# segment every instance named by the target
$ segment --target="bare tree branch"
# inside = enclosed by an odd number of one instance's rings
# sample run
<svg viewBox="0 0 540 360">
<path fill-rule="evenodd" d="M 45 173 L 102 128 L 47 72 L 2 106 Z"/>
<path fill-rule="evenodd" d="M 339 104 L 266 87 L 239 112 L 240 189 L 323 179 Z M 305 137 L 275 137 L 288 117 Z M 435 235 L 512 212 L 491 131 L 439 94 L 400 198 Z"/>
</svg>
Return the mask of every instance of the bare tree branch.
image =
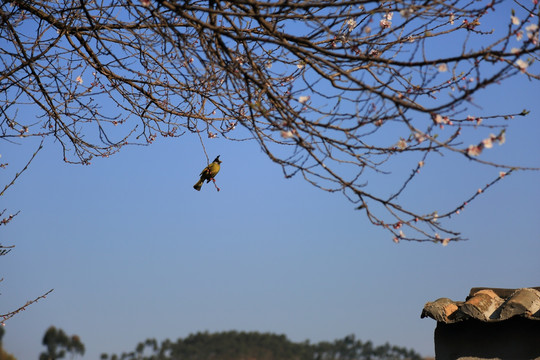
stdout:
<svg viewBox="0 0 540 360">
<path fill-rule="evenodd" d="M 50 290 L 43 294 L 32 300 L 27 301 L 24 305 L 13 311 L 9 312 L 5 314 L 0 314 L 1 322 L 2 325 L 4 325 L 4 322 L 22 311 L 26 310 L 27 307 L 40 300 L 46 298 L 46 296 L 50 294 L 54 289 L 50 289 Z"/>
<path fill-rule="evenodd" d="M 441 214 L 431 209 L 419 212 L 399 202 L 423 166 L 435 155 L 456 153 L 465 161 L 501 169 L 504 173 L 535 168 L 486 160 L 481 154 L 497 143 L 504 144 L 506 127 L 514 117 L 527 115 L 527 111 L 504 114 L 481 113 L 474 106 L 474 95 L 515 76 L 536 82 L 540 77 L 534 62 L 540 56 L 538 6 L 535 2 L 515 2 L 516 11 L 501 15 L 507 22 L 492 24 L 494 12 L 504 11 L 503 1 L 314 1 L 201 0 L 191 1 L 71 1 L 57 2 L 14 0 L 1 6 L 0 51 L 3 68 L 0 72 L 0 139 L 53 136 L 62 147 L 65 162 L 89 164 L 94 157 L 108 157 L 127 145 L 152 143 L 157 136 L 175 137 L 196 133 L 202 143 L 216 137 L 256 141 L 271 161 L 280 165 L 286 177 L 300 175 L 309 183 L 325 191 L 342 193 L 376 225 L 389 230 L 395 240 L 447 242 L 463 239 L 459 233 L 442 225 L 443 220 L 457 214 L 464 204 L 477 198 L 478 193 Z M 398 187 L 381 195 L 368 182 L 375 176 L 396 176 L 387 169 L 397 160 L 411 165 Z M 22 110 L 37 114 L 37 119 L 18 114 Z M 478 139 L 475 144 L 463 143 L 470 135 Z M 440 42 L 450 44 L 441 49 Z"/>
</svg>

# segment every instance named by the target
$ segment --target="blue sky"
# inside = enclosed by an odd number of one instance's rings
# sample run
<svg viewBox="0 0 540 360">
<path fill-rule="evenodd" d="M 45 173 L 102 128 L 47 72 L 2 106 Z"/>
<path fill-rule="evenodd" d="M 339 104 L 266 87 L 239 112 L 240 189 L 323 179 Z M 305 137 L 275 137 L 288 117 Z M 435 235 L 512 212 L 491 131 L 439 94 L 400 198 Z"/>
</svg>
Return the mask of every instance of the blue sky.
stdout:
<svg viewBox="0 0 540 360">
<path fill-rule="evenodd" d="M 60 327 L 69 334 L 78 334 L 87 349 L 84 359 L 98 359 L 100 354 L 130 351 L 148 337 L 174 340 L 196 331 L 249 330 L 283 333 L 295 341 L 331 340 L 353 333 L 360 339 L 411 347 L 425 355 L 433 355 L 434 320 L 419 318 L 424 303 L 443 296 L 462 301 L 472 286 L 515 287 L 538 286 L 540 239 L 537 225 L 540 218 L 539 172 L 517 172 L 504 179 L 449 223 L 471 240 L 442 246 L 429 243 L 393 243 L 390 234 L 373 226 L 341 196 L 325 193 L 308 185 L 300 178 L 284 179 L 280 168 L 270 162 L 254 143 L 212 139 L 204 143 L 211 159 L 220 153 L 223 167 L 216 179 L 221 191 L 206 183 L 200 193 L 191 188 L 206 161 L 197 136 L 185 136 L 179 139 L 159 139 L 150 147 L 128 147 L 112 158 L 94 160 L 91 166 L 75 166 L 62 163 L 60 146 L 49 139 L 31 167 L 4 196 L 0 208 L 22 212 L 11 224 L 0 229 L 2 245 L 13 244 L 17 247 L 0 261 L 2 312 L 7 312 L 54 287 L 54 293 L 6 322 L 5 348 L 20 359 L 36 359 L 43 348 L 40 340 L 49 325 Z M 507 143 L 483 155 L 514 164 L 540 166 L 540 104 L 538 100 L 539 84 L 519 76 L 476 97 L 487 113 L 531 110 L 529 117 L 516 119 L 507 132 Z M 406 204 L 452 207 L 462 196 L 472 193 L 499 174 L 497 169 L 473 165 L 449 155 L 425 167 L 408 197 L 403 198 Z M 12 145 L 2 142 L 0 148 L 3 162 L 10 162 L 11 172 L 34 152 L 33 144 Z"/>
</svg>

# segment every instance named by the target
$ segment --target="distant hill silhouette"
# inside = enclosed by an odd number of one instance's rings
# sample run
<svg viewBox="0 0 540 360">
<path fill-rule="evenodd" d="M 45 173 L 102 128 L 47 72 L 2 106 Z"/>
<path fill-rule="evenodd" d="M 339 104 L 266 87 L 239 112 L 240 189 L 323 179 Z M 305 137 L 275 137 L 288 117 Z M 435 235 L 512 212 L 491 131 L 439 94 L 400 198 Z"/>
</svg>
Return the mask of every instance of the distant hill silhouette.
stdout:
<svg viewBox="0 0 540 360">
<path fill-rule="evenodd" d="M 322 342 L 311 344 L 307 341 L 299 343 L 292 342 L 284 335 L 268 333 L 228 331 L 215 333 L 199 332 L 173 342 L 167 339 L 160 344 L 154 339 L 149 339 L 138 344 L 134 351 L 117 355 L 102 354 L 101 360 L 391 360 L 422 360 L 421 356 L 413 350 L 387 344 L 374 346 L 371 341 L 363 342 L 350 335 L 332 342 Z"/>
</svg>

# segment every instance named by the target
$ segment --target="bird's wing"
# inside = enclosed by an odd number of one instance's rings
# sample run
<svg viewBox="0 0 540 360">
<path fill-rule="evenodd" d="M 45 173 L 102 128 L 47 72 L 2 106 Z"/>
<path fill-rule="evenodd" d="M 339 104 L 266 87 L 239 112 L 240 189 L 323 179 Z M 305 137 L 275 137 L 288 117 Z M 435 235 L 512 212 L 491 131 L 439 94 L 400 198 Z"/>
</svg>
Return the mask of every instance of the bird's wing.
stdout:
<svg viewBox="0 0 540 360">
<path fill-rule="evenodd" d="M 200 174 L 201 177 L 205 175 L 206 174 L 210 173 L 210 165 L 209 165 L 205 167 Z"/>
</svg>

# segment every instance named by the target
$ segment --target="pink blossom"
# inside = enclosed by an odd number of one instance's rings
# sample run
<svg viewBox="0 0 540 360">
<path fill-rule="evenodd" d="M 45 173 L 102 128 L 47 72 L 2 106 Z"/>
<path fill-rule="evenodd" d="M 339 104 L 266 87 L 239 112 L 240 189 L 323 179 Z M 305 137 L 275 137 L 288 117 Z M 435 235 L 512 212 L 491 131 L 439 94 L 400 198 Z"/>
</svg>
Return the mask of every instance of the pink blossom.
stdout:
<svg viewBox="0 0 540 360">
<path fill-rule="evenodd" d="M 470 145 L 466 150 L 468 155 L 471 156 L 477 156 L 481 154 L 482 150 L 480 146 L 476 145 Z"/>
<path fill-rule="evenodd" d="M 520 22 L 519 18 L 515 16 L 511 16 L 511 20 L 512 24 L 518 26 L 516 25 L 520 25 L 521 22 Z"/>
<path fill-rule="evenodd" d="M 283 130 L 281 132 L 281 136 L 286 139 L 291 138 L 294 136 L 293 132 L 290 130 L 287 131 Z"/>
</svg>

